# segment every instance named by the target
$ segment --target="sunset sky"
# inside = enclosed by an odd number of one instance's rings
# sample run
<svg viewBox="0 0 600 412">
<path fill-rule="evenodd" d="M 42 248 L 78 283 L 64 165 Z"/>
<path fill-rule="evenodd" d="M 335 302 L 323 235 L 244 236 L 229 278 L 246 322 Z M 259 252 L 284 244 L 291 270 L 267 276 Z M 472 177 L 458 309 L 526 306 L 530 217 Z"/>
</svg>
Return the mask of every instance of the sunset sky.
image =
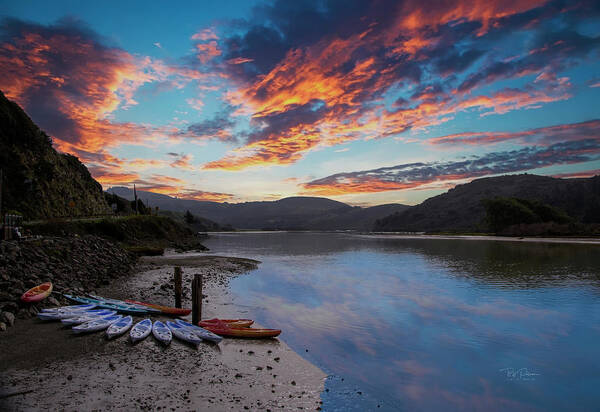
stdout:
<svg viewBox="0 0 600 412">
<path fill-rule="evenodd" d="M 523 172 L 564 177 L 589 176 L 600 173 L 600 5 L 598 1 L 489 0 L 413 1 L 192 1 L 188 2 L 108 1 L 104 2 L 0 0 L 0 91 L 20 104 L 34 121 L 53 138 L 56 149 L 78 156 L 104 188 L 124 185 L 185 198 L 234 202 L 277 199 L 295 195 L 324 196 L 359 206 L 395 202 L 413 204 L 473 178 Z"/>
</svg>

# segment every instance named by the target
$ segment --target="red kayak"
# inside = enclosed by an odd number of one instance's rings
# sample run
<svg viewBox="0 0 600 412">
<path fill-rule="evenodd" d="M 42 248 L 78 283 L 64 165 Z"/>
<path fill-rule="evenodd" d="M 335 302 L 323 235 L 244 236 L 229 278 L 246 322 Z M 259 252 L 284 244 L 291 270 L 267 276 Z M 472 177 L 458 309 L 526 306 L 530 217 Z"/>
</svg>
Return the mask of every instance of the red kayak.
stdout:
<svg viewBox="0 0 600 412">
<path fill-rule="evenodd" d="M 125 302 L 130 303 L 146 306 L 155 309 L 160 310 L 164 314 L 174 316 L 186 316 L 191 313 L 191 309 L 187 309 L 171 307 L 154 304 L 137 301 L 131 300 L 125 300 Z"/>
<path fill-rule="evenodd" d="M 226 337 L 247 338 L 261 339 L 266 338 L 273 338 L 277 336 L 281 333 L 281 330 L 271 329 L 238 328 L 234 328 L 230 327 L 224 322 L 216 322 L 214 325 L 204 326 L 205 329 L 218 335 Z"/>
<path fill-rule="evenodd" d="M 21 296 L 21 300 L 24 302 L 30 302 L 30 303 L 42 301 L 44 299 L 49 296 L 52 291 L 53 287 L 52 283 L 47 282 L 40 285 L 30 289 Z"/>
<path fill-rule="evenodd" d="M 202 327 L 211 326 L 218 326 L 219 322 L 226 323 L 228 327 L 235 328 L 246 328 L 251 326 L 255 322 L 250 319 L 221 319 L 215 318 L 213 319 L 209 319 L 198 322 L 198 326 Z"/>
</svg>

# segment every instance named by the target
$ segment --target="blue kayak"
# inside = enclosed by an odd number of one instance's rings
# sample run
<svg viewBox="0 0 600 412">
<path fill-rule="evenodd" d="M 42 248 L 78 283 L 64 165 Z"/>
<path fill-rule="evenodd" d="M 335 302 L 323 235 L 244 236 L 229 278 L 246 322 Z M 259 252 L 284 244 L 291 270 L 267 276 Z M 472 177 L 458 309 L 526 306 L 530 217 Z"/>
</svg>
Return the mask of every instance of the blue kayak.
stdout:
<svg viewBox="0 0 600 412">
<path fill-rule="evenodd" d="M 133 321 L 131 316 L 128 316 L 121 319 L 117 322 L 111 324 L 107 330 L 106 333 L 108 339 L 112 339 L 114 337 L 119 336 L 127 332 L 132 325 Z"/>
<path fill-rule="evenodd" d="M 133 343 L 144 339 L 151 333 L 152 329 L 152 321 L 149 319 L 144 319 L 136 324 L 130 331 L 130 337 Z"/>
<path fill-rule="evenodd" d="M 152 312 L 146 308 L 144 309 L 127 304 L 117 304 L 86 297 L 76 296 L 67 294 L 63 294 L 66 298 L 75 302 L 85 304 L 95 304 L 98 308 L 114 310 L 118 312 L 127 314 L 136 315 L 143 315 Z"/>
<path fill-rule="evenodd" d="M 213 342 L 218 343 L 224 338 L 211 332 L 205 329 L 200 327 L 184 321 L 180 319 L 176 319 L 175 322 L 179 325 L 186 328 L 199 337 L 204 340 L 208 340 Z"/>
<path fill-rule="evenodd" d="M 187 342 L 197 347 L 203 340 L 199 337 L 189 329 L 176 323 L 171 321 L 167 321 L 166 324 L 171 331 L 174 336 L 179 339 Z"/>
<path fill-rule="evenodd" d="M 159 341 L 165 345 L 167 345 L 171 342 L 172 338 L 172 332 L 163 322 L 159 321 L 155 321 L 152 330 L 153 336 Z"/>
</svg>

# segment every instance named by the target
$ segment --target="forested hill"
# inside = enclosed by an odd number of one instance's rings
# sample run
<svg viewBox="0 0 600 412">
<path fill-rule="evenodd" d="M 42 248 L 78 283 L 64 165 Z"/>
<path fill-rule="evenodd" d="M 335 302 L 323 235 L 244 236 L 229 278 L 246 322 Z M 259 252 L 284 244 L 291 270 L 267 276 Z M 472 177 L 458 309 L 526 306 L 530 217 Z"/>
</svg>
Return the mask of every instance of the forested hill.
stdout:
<svg viewBox="0 0 600 412">
<path fill-rule="evenodd" d="M 200 216 L 214 221 L 222 225 L 229 225 L 241 229 L 273 229 L 296 230 L 371 230 L 375 221 L 397 211 L 403 210 L 409 207 L 399 204 L 391 204 L 362 208 L 329 199 L 316 197 L 290 197 L 275 201 L 268 201 L 237 203 L 223 203 L 185 199 L 181 199 L 145 191 L 138 191 L 139 198 L 148 203 L 153 207 L 157 206 L 162 210 L 181 212 L 189 211 L 196 216 Z M 125 187 L 114 187 L 107 191 L 128 199 L 133 199 L 133 191 Z"/>
<path fill-rule="evenodd" d="M 484 220 L 486 213 L 482 200 L 500 197 L 535 200 L 559 209 L 579 223 L 600 223 L 600 176 L 589 178 L 563 179 L 527 174 L 522 174 L 478 179 L 466 184 L 459 185 L 445 193 L 428 199 L 420 204 L 377 221 L 374 227 L 374 231 L 394 231 L 441 232 L 445 231 L 486 232 L 489 228 Z"/>
<path fill-rule="evenodd" d="M 38 128 L 21 108 L 15 103 L 9 100 L 0 91 L 0 167 L 3 172 L 3 184 L 2 211 L 18 211 L 27 219 L 33 219 L 70 216 L 85 216 L 110 213 L 110 209 L 104 198 L 101 185 L 93 179 L 85 166 L 74 156 L 67 154 L 60 154 L 53 149 L 50 137 Z"/>
</svg>

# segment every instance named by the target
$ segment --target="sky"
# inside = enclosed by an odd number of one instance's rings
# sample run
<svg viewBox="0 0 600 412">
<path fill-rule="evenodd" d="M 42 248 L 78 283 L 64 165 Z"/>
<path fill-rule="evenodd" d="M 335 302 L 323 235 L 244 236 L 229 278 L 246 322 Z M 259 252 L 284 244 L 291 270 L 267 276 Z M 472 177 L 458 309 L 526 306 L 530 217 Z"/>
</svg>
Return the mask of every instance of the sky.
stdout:
<svg viewBox="0 0 600 412">
<path fill-rule="evenodd" d="M 389 203 L 415 204 L 475 178 L 518 173 L 530 173 L 567 178 L 600 175 L 600 1 L 503 0 L 259 1 L 246 0 L 187 2 L 108 1 L 104 2 L 0 0 L 0 91 L 21 105 L 36 124 L 52 137 L 56 150 L 76 155 L 104 187 L 127 186 L 184 198 L 232 203 L 298 196 L 322 196 L 361 206 Z"/>
</svg>

